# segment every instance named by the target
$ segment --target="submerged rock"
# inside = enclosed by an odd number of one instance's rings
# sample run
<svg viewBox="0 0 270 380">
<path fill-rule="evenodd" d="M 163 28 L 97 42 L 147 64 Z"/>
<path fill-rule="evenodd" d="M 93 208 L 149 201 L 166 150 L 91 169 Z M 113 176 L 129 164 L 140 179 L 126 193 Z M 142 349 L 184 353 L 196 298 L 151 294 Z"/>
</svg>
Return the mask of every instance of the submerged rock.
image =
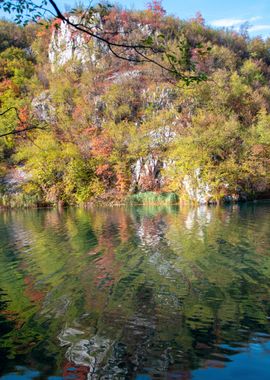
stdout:
<svg viewBox="0 0 270 380">
<path fill-rule="evenodd" d="M 110 348 L 112 343 L 110 340 L 97 335 L 89 339 L 85 337 L 85 332 L 74 328 L 65 328 L 58 337 L 60 342 L 61 346 L 68 346 L 68 348 L 65 355 L 69 362 L 75 363 L 77 365 L 83 365 L 89 367 L 91 373 L 96 369 L 95 368 L 99 366 L 108 352 Z"/>
</svg>

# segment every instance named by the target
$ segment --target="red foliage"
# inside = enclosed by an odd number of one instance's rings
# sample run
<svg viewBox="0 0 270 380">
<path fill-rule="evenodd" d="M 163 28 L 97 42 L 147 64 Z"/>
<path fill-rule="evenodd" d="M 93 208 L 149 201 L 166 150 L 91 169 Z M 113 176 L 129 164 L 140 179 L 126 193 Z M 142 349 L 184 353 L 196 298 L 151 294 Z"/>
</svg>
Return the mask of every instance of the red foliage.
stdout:
<svg viewBox="0 0 270 380">
<path fill-rule="evenodd" d="M 62 20 L 61 22 L 61 19 L 58 18 L 54 19 L 51 23 L 51 29 L 52 31 L 56 29 L 58 29 L 61 24 Z"/>
<path fill-rule="evenodd" d="M 124 26 L 128 26 L 129 24 L 130 17 L 127 11 L 123 10 L 122 10 L 120 14 L 120 18 L 121 22 L 123 25 Z"/>
<path fill-rule="evenodd" d="M 114 7 L 107 16 L 104 17 L 105 25 L 104 30 L 108 31 L 106 32 L 108 33 L 104 32 L 104 36 L 114 42 L 119 42 L 121 39 L 123 35 L 123 31 L 127 32 L 131 31 L 131 24 L 132 22 L 130 14 L 127 11 L 123 10 L 122 11 Z"/>
<path fill-rule="evenodd" d="M 71 378 L 75 380 L 85 380 L 88 378 L 89 370 L 90 370 L 88 366 L 82 365 L 77 365 L 68 361 L 64 363 L 63 374 L 63 378 L 67 379 Z"/>
<path fill-rule="evenodd" d="M 89 136 L 87 137 L 95 135 L 97 131 L 97 127 L 93 126 L 88 126 L 90 127 L 85 128 L 82 133 L 84 134 L 82 135 Z"/>
<path fill-rule="evenodd" d="M 197 11 L 194 18 L 191 19 L 191 21 L 195 22 L 201 25 L 204 25 L 205 24 L 205 20 L 201 13 L 202 12 Z"/>
<path fill-rule="evenodd" d="M 121 11 L 115 7 L 111 9 L 110 13 L 106 16 L 105 15 L 104 20 L 108 23 L 107 26 L 110 24 L 112 26 L 120 25 L 123 26 L 127 26 L 130 24 L 131 18 L 130 14 L 125 10 L 121 10 Z"/>
<path fill-rule="evenodd" d="M 160 186 L 159 182 L 155 177 L 153 173 L 142 175 L 139 182 L 139 184 L 142 190 L 147 191 L 155 191 L 159 190 Z"/>
<path fill-rule="evenodd" d="M 162 0 L 152 0 L 152 1 L 147 3 L 147 9 L 152 12 L 154 16 L 161 18 L 164 16 L 165 16 L 166 12 L 162 5 Z"/>
</svg>

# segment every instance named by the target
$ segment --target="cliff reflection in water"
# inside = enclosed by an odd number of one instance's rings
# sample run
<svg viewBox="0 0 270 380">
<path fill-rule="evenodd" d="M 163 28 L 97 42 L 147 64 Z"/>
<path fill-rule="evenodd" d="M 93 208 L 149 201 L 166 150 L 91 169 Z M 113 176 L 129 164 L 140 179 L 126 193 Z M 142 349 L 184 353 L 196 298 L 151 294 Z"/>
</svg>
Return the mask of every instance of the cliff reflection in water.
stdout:
<svg viewBox="0 0 270 380">
<path fill-rule="evenodd" d="M 190 379 L 200 369 L 219 368 L 220 373 L 253 344 L 258 344 L 261 350 L 269 355 L 268 343 L 270 331 L 270 203 L 222 208 L 213 207 L 189 208 L 150 208 L 78 210 L 51 210 L 4 212 L 0 213 L 0 235 L 1 239 L 0 258 L 0 346 L 1 374 L 19 374 L 25 371 L 37 371 L 28 378 L 49 378 L 53 376 L 81 379 Z"/>
</svg>

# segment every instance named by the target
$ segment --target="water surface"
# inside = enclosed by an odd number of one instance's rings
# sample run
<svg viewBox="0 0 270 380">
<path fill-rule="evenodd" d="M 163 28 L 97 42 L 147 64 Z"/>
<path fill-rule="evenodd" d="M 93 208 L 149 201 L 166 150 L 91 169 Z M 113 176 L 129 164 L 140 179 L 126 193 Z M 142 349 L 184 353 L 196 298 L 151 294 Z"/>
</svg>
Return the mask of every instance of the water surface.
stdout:
<svg viewBox="0 0 270 380">
<path fill-rule="evenodd" d="M 171 207 L 97 209 L 93 210 L 70 209 L 61 211 L 53 210 L 12 211 L 0 213 L 0 379 L 120 379 L 147 380 L 151 379 L 242 380 L 270 379 L 270 202 L 220 208 L 216 207 L 185 208 Z"/>
</svg>

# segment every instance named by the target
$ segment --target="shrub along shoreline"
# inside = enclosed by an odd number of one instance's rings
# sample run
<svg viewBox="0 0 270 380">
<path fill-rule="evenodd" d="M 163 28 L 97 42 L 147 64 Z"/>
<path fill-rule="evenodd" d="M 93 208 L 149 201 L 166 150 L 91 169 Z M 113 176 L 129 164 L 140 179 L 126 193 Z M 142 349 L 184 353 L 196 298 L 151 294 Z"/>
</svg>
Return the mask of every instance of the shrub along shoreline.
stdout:
<svg viewBox="0 0 270 380">
<path fill-rule="evenodd" d="M 28 197 L 23 194 L 19 194 L 8 197 L 7 196 L 0 198 L 0 209 L 37 209 L 46 208 L 79 207 L 87 208 L 90 207 L 102 207 L 106 206 L 110 207 L 127 206 L 163 206 L 182 205 L 196 207 L 204 205 L 209 206 L 230 204 L 245 203 L 263 200 L 270 200 L 270 194 L 262 194 L 259 196 L 254 198 L 250 197 L 245 199 L 237 199 L 239 200 L 225 198 L 220 202 L 210 201 L 206 203 L 201 203 L 187 199 L 180 198 L 178 194 L 169 192 L 171 193 L 144 192 L 144 193 L 131 194 L 121 199 L 109 198 L 96 199 L 90 202 L 75 204 L 66 204 L 62 202 L 54 203 L 43 203 L 39 201 L 34 197 Z"/>
</svg>

